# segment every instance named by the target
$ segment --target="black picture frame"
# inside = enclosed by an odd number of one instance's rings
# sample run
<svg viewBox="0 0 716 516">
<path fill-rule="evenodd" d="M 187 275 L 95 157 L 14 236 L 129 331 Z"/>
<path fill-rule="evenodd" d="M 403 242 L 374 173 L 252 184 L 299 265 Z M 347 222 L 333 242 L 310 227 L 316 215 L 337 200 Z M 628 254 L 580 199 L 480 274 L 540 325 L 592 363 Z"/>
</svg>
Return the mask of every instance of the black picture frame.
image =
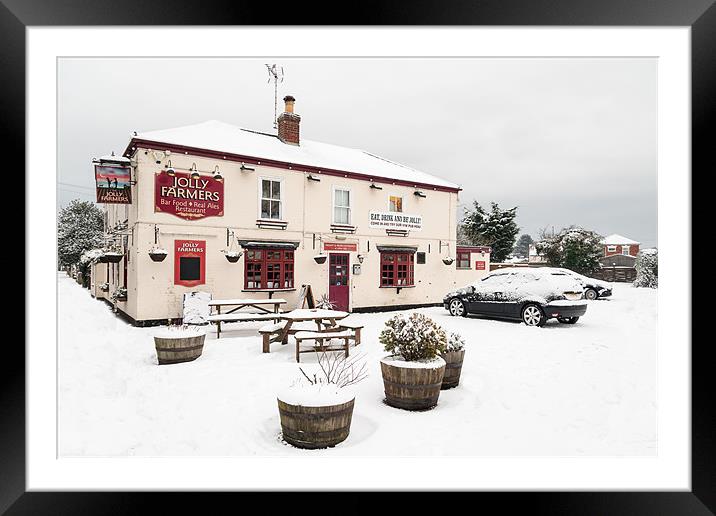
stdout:
<svg viewBox="0 0 716 516">
<path fill-rule="evenodd" d="M 295 3 L 282 7 L 275 3 L 238 1 L 171 2 L 167 0 L 64 0 L 0 0 L 0 66 L 3 71 L 0 131 L 8 149 L 24 148 L 25 122 L 25 28 L 31 26 L 135 25 L 140 18 L 142 25 L 320 25 L 423 25 L 674 26 L 691 26 L 692 52 L 692 181 L 699 180 L 699 189 L 692 188 L 692 235 L 706 235 L 708 186 L 712 175 L 712 142 L 707 136 L 714 123 L 716 84 L 716 7 L 711 0 L 486 0 L 475 1 L 415 0 L 408 3 L 368 1 L 348 4 L 349 13 L 326 9 L 322 3 Z M 692 490 L 688 492 L 475 493 L 480 510 L 499 503 L 501 513 L 519 510 L 531 514 L 560 514 L 699 515 L 716 513 L 716 457 L 713 450 L 716 437 L 716 412 L 709 354 L 709 337 L 692 345 Z M 7 341 L 3 353 L 0 396 L 0 511 L 10 515 L 69 514 L 131 514 L 145 510 L 148 502 L 160 502 L 165 512 L 201 507 L 205 513 L 209 494 L 191 497 L 184 493 L 133 494 L 120 492 L 102 493 L 25 492 L 25 350 Z M 341 494 L 341 506 L 363 513 L 374 508 L 370 500 L 358 493 Z M 706 307 L 692 299 L 693 330 L 704 324 Z M 247 499 L 248 494 L 234 493 L 225 496 L 241 496 L 244 509 L 267 494 L 252 494 L 253 500 Z M 15 153 L 14 169 L 24 167 L 24 154 Z M 292 494 L 299 506 L 305 496 Z M 416 493 L 411 499 L 416 503 L 424 503 Z M 676 342 L 672 345 L 687 346 L 689 342 Z M 456 497 L 450 503 L 461 503 Z"/>
</svg>

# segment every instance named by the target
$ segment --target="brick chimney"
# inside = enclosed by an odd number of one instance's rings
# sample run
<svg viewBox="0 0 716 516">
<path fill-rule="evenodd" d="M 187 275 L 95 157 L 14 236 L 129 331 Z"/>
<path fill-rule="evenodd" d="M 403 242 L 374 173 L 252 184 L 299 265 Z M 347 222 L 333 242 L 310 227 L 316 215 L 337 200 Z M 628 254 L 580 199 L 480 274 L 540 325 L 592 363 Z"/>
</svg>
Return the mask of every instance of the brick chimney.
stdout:
<svg viewBox="0 0 716 516">
<path fill-rule="evenodd" d="M 278 125 L 278 136 L 281 141 L 288 144 L 299 145 L 300 138 L 299 135 L 299 129 L 301 117 L 293 112 L 295 100 L 294 96 L 288 96 L 284 97 L 285 109 L 283 113 L 279 116 L 277 121 Z"/>
</svg>

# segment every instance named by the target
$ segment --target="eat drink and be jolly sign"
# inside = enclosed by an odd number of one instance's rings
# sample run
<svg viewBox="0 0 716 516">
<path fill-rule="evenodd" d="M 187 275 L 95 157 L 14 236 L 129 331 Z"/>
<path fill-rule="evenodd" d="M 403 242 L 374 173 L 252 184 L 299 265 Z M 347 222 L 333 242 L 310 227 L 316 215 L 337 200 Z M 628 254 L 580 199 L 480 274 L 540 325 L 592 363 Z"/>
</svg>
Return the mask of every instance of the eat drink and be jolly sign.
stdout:
<svg viewBox="0 0 716 516">
<path fill-rule="evenodd" d="M 155 180 L 155 212 L 165 212 L 189 220 L 194 220 L 211 216 L 223 216 L 224 206 L 224 186 L 223 179 L 215 179 L 209 176 L 202 176 L 197 179 L 191 178 L 190 174 L 176 171 L 172 176 L 163 171 L 156 173 Z"/>
</svg>

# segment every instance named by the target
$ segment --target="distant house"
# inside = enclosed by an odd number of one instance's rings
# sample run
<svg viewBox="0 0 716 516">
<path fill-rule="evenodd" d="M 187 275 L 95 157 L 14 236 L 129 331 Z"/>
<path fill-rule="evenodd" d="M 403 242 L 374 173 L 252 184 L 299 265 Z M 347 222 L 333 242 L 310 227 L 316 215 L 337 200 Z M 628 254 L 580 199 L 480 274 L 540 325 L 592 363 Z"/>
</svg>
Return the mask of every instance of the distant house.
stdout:
<svg viewBox="0 0 716 516">
<path fill-rule="evenodd" d="M 534 264 L 546 263 L 547 261 L 546 257 L 545 257 L 537 251 L 535 244 L 530 244 L 528 254 L 528 263 Z"/>
<path fill-rule="evenodd" d="M 636 257 L 639 251 L 640 243 L 618 234 L 613 234 L 604 238 L 601 242 L 603 246 L 604 252 L 603 257 L 608 257 L 616 255 Z"/>
</svg>

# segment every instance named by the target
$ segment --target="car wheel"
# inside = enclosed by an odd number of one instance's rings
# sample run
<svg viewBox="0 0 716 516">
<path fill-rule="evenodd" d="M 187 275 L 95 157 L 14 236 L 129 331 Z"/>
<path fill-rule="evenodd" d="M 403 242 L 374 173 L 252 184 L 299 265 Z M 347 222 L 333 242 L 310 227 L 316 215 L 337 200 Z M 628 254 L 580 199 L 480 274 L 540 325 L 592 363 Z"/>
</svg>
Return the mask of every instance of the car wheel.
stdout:
<svg viewBox="0 0 716 516">
<path fill-rule="evenodd" d="M 586 299 L 590 300 L 594 300 L 598 298 L 598 292 L 595 290 L 590 288 L 586 290 L 584 295 Z"/>
<path fill-rule="evenodd" d="M 542 326 L 546 323 L 546 318 L 543 312 L 540 307 L 534 304 L 529 304 L 524 307 L 522 311 L 522 320 L 526 325 L 531 326 Z"/>
<path fill-rule="evenodd" d="M 558 320 L 560 323 L 569 324 L 574 324 L 578 321 L 579 317 L 559 317 Z"/>
<path fill-rule="evenodd" d="M 467 311 L 464 304 L 460 299 L 455 298 L 450 301 L 449 307 L 449 311 L 452 316 L 467 316 Z"/>
</svg>

